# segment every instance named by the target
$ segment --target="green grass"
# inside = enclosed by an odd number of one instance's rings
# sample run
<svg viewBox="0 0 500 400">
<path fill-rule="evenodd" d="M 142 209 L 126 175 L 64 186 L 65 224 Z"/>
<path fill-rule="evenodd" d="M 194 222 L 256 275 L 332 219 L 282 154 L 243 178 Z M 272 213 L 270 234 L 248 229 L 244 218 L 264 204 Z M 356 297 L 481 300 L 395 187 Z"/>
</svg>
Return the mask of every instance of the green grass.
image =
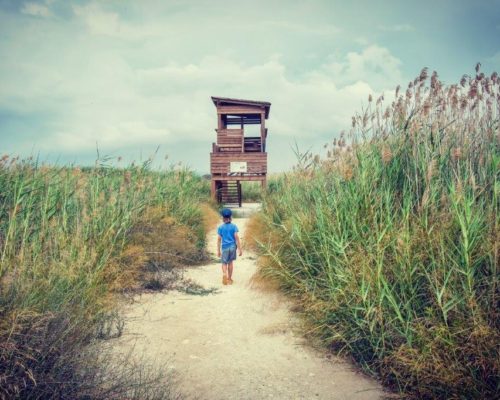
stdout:
<svg viewBox="0 0 500 400">
<path fill-rule="evenodd" d="M 131 238 L 150 210 L 156 210 L 156 216 L 170 216 L 176 225 L 184 226 L 198 249 L 203 249 L 205 235 L 200 203 L 207 201 L 209 194 L 208 184 L 186 169 L 176 169 L 158 172 L 150 171 L 148 163 L 120 170 L 97 164 L 94 168 L 54 167 L 39 165 L 35 161 L 14 159 L 4 156 L 0 165 L 0 397 L 19 396 L 25 398 L 79 398 L 90 383 L 74 378 L 82 363 L 78 356 L 96 337 L 100 326 L 106 322 L 114 306 L 111 288 L 116 290 L 119 278 L 138 266 L 122 256 Z"/>
<path fill-rule="evenodd" d="M 425 69 L 402 96 L 398 92 L 392 106 L 385 108 L 382 101 L 370 102 L 367 110 L 353 118 L 353 127 L 347 139 L 336 140 L 323 160 L 308 154 L 299 155 L 299 164 L 294 171 L 270 182 L 260 218 L 259 250 L 262 257 L 262 274 L 272 277 L 302 304 L 312 330 L 326 345 L 348 354 L 366 370 L 400 392 L 418 398 L 494 398 L 500 395 L 499 312 L 498 303 L 500 223 L 499 181 L 500 161 L 500 82 L 497 75 L 465 77 L 461 84 L 444 86 L 434 73 L 429 82 Z"/>
<path fill-rule="evenodd" d="M 242 194 L 243 202 L 260 202 L 262 198 L 261 187 L 261 182 L 243 181 L 242 183 L 241 181 L 242 189 Z"/>
</svg>

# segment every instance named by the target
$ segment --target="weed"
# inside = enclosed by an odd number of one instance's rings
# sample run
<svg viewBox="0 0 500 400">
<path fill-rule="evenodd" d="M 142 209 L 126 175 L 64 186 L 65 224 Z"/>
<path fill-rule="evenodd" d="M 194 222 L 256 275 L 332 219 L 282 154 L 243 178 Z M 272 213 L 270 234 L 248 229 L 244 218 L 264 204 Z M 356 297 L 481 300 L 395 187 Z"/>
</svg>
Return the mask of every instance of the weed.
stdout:
<svg viewBox="0 0 500 400">
<path fill-rule="evenodd" d="M 185 293 L 193 295 L 205 296 L 209 294 L 216 294 L 219 290 L 216 288 L 206 288 L 200 285 L 199 284 L 188 279 L 184 279 L 176 285 L 176 289 Z"/>
</svg>

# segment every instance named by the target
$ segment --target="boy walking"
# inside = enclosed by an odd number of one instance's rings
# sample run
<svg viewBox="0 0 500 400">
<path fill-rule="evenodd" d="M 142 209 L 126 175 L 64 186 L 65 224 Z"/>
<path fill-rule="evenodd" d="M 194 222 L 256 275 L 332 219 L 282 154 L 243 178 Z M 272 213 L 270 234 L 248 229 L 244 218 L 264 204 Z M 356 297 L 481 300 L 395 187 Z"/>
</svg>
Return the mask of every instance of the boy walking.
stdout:
<svg viewBox="0 0 500 400">
<path fill-rule="evenodd" d="M 232 213 L 231 210 L 226 208 L 221 211 L 223 222 L 218 228 L 217 251 L 217 255 L 221 257 L 223 277 L 222 283 L 225 285 L 233 283 L 232 277 L 233 269 L 233 262 L 236 258 L 236 252 L 238 249 L 238 255 L 242 257 L 242 251 L 237 226 L 231 222 Z"/>
</svg>

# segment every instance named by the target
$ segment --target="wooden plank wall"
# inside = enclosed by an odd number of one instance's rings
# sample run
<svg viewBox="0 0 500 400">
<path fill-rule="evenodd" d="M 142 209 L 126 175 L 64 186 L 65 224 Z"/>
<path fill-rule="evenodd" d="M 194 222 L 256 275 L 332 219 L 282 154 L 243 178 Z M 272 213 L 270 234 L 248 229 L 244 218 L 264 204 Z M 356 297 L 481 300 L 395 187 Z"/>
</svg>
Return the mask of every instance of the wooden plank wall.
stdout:
<svg viewBox="0 0 500 400">
<path fill-rule="evenodd" d="M 247 162 L 247 174 L 263 174 L 267 173 L 267 153 L 212 153 L 210 158 L 211 162 L 211 174 L 230 174 L 230 162 Z"/>
</svg>

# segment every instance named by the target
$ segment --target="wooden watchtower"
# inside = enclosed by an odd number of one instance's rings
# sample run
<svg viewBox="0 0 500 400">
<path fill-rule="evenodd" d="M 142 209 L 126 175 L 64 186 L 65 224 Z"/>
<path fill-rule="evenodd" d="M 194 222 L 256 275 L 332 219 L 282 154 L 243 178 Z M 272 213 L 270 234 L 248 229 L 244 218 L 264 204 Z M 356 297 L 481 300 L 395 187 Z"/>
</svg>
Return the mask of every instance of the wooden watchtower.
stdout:
<svg viewBox="0 0 500 400">
<path fill-rule="evenodd" d="M 212 197 L 220 203 L 229 204 L 237 204 L 241 207 L 242 194 L 241 187 L 241 181 L 260 181 L 263 188 L 266 184 L 267 168 L 267 158 L 266 147 L 267 129 L 264 121 L 268 119 L 271 103 L 267 102 L 215 97 L 211 97 L 217 111 L 217 142 L 213 144 L 210 157 L 211 167 L 211 189 Z M 245 136 L 245 129 L 246 125 L 260 125 L 260 136 Z"/>
</svg>

